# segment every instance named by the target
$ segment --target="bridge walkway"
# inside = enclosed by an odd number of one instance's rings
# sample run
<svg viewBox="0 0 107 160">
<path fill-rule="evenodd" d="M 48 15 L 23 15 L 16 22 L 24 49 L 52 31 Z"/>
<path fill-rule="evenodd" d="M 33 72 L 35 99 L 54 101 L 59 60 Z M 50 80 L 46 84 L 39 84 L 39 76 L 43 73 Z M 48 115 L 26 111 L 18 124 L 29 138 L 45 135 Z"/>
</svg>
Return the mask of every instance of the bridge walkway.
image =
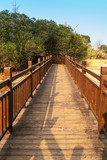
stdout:
<svg viewBox="0 0 107 160">
<path fill-rule="evenodd" d="M 90 110 L 88 110 L 88 106 L 84 99 L 80 97 L 80 93 L 76 85 L 70 75 L 65 65 L 52 65 L 47 75 L 40 86 L 39 86 L 32 99 L 25 109 L 21 112 L 14 123 L 13 134 L 9 136 L 6 135 L 2 140 L 0 144 L 0 160 L 107 160 L 107 140 L 103 134 L 99 137 L 97 132 L 98 126 L 97 122 L 94 116 Z"/>
</svg>

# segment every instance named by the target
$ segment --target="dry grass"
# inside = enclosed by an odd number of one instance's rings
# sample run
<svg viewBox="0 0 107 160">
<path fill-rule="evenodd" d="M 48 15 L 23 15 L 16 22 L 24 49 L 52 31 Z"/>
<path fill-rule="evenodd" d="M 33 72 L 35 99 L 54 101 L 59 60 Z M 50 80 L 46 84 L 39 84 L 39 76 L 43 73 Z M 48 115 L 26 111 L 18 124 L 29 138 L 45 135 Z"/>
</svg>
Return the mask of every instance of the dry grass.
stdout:
<svg viewBox="0 0 107 160">
<path fill-rule="evenodd" d="M 25 74 L 25 75 L 19 78 L 14 81 L 13 81 L 12 85 L 15 85 L 16 84 L 28 75 L 29 74 Z M 5 78 L 4 73 L 0 73 L 0 81 L 1 83 L 4 79 L 5 81 Z M 5 91 L 5 88 L 1 88 L 3 89 L 0 89 L 0 94 Z M 14 72 L 13 71 L 12 76 L 18 73 L 20 72 Z"/>
<path fill-rule="evenodd" d="M 100 70 L 101 66 L 107 67 L 107 60 L 98 59 L 100 60 L 93 59 L 91 60 L 92 59 L 88 59 L 86 60 L 87 64 L 87 68 L 98 74 L 100 74 Z"/>
<path fill-rule="evenodd" d="M 99 76 L 100 74 L 101 66 L 107 67 L 107 60 L 98 59 L 100 60 L 92 59 L 86 59 L 86 62 L 87 66 L 86 67 L 90 70 L 98 74 Z M 87 74 L 89 77 L 90 78 L 94 81 L 99 85 L 100 83 L 97 79 L 92 76 L 88 74 Z"/>
<path fill-rule="evenodd" d="M 0 73 L 0 82 L 2 82 L 5 78 L 4 73 Z M 13 71 L 12 76 L 18 73 L 20 72 L 14 72 Z"/>
</svg>

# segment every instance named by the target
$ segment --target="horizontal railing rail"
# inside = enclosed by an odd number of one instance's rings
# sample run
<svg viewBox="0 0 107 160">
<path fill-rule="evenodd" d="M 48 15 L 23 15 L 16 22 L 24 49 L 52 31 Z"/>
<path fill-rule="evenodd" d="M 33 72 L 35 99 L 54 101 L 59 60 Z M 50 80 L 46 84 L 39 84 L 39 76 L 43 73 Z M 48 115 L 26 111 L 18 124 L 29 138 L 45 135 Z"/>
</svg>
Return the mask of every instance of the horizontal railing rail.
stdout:
<svg viewBox="0 0 107 160">
<path fill-rule="evenodd" d="M 77 63 L 77 59 L 73 60 L 73 57 L 67 56 L 65 56 L 65 63 L 69 71 L 75 82 L 78 86 L 81 92 L 81 96 L 82 98 L 83 96 L 88 104 L 90 110 L 91 109 L 96 118 L 98 122 L 98 128 L 99 134 L 102 130 L 107 136 L 107 67 L 101 67 L 101 74 L 99 75 L 90 70 L 86 68 L 86 61 L 83 61 L 81 65 Z M 96 83 L 89 75 L 90 75 L 97 80 L 98 80 L 99 84 Z M 87 73 L 89 74 L 86 74 Z"/>
<path fill-rule="evenodd" d="M 40 62 L 40 58 L 38 58 L 38 63 L 34 65 L 32 65 L 32 61 L 28 61 L 28 68 L 24 70 L 13 76 L 12 75 L 12 70 L 10 67 L 4 68 L 5 79 L 7 79 L 0 83 L 0 89 L 4 89 L 4 90 L 0 95 L 0 141 L 7 131 L 10 133 L 12 133 L 12 124 L 15 119 L 21 110 L 25 105 L 27 101 L 30 97 L 32 97 L 33 92 L 37 86 L 41 81 L 52 64 L 52 56 L 47 56 L 46 59 L 43 56 L 43 61 Z M 11 82 L 13 82 L 14 81 L 17 80 L 15 84 Z M 21 78 L 22 77 L 24 78 Z M 20 78 L 22 79 L 19 79 Z"/>
<path fill-rule="evenodd" d="M 84 68 L 85 71 L 95 78 L 100 81 L 100 76 L 94 72 L 86 68 Z"/>
<path fill-rule="evenodd" d="M 9 84 L 9 80 L 4 80 L 4 81 L 0 83 L 0 89 L 1 89 L 7 85 Z"/>
</svg>

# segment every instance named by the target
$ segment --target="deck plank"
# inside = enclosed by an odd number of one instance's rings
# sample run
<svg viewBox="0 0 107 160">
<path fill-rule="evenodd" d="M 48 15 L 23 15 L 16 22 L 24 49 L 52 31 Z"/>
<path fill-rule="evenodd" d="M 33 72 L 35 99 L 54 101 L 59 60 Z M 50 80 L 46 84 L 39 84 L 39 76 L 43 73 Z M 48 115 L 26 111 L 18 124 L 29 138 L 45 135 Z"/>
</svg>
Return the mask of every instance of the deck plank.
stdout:
<svg viewBox="0 0 107 160">
<path fill-rule="evenodd" d="M 90 110 L 88 110 L 88 106 L 84 99 L 80 95 L 78 88 L 75 84 L 68 71 L 65 65 L 52 65 L 52 66 L 42 83 L 33 96 L 33 98 L 27 106 L 27 108 L 22 110 L 22 111 L 19 115 L 14 123 L 13 134 L 9 136 L 5 134 L 5 136 L 0 143 L 0 160 L 91 160 L 107 160 L 107 138 L 103 135 L 99 136 L 97 131 L 98 127 L 97 121 L 94 116 Z"/>
</svg>

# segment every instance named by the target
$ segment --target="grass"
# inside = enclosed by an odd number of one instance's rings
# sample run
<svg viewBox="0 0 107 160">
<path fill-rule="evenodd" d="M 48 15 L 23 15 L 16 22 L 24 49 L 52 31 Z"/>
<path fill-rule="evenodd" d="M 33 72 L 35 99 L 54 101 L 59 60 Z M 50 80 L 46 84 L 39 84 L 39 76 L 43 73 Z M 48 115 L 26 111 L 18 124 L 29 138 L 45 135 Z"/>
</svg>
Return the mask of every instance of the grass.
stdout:
<svg viewBox="0 0 107 160">
<path fill-rule="evenodd" d="M 106 60 L 100 59 L 86 59 L 86 68 L 87 68 L 92 71 L 98 74 L 99 76 L 100 74 L 101 66 L 104 67 L 102 66 L 107 67 L 107 58 Z M 92 76 L 88 74 L 87 74 L 89 77 L 91 79 L 96 83 L 99 85 L 100 84 L 99 80 L 98 80 Z"/>
<path fill-rule="evenodd" d="M 93 59 L 86 59 L 87 67 L 87 68 L 96 73 L 100 75 L 100 70 L 101 66 L 107 67 L 107 60 L 97 59 L 99 60 Z"/>
<path fill-rule="evenodd" d="M 14 81 L 13 80 L 12 85 L 15 85 L 16 84 L 28 75 L 29 74 L 27 74 L 23 75 L 22 77 L 20 77 Z M 5 81 L 5 78 L 4 73 L 0 73 L 0 84 L 4 79 Z M 5 91 L 5 88 L 1 88 L 3 89 L 0 89 L 0 94 Z M 20 72 L 12 72 L 12 76 L 18 73 Z"/>
</svg>

